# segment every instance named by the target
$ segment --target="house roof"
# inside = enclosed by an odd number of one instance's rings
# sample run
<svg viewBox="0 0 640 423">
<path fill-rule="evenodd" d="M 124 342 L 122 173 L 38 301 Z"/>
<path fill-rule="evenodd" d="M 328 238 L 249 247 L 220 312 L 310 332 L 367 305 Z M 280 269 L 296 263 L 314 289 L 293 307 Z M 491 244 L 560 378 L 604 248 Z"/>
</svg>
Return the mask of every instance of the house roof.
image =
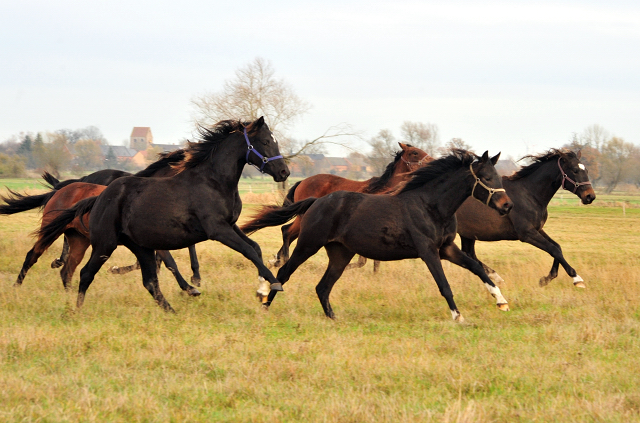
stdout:
<svg viewBox="0 0 640 423">
<path fill-rule="evenodd" d="M 146 137 L 147 135 L 150 131 L 150 127 L 134 127 L 131 134 L 131 137 Z"/>
<path fill-rule="evenodd" d="M 123 146 L 111 145 L 100 145 L 102 155 L 106 157 L 111 149 L 116 157 L 132 157 L 138 152 L 134 149 L 131 149 L 127 147 Z"/>
</svg>

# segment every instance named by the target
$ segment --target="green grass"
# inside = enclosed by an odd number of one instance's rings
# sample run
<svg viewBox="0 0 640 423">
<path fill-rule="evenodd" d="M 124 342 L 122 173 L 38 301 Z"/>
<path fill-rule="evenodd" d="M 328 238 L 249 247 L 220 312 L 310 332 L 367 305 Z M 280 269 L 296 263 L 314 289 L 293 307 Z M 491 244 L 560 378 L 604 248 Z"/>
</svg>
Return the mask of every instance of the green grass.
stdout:
<svg viewBox="0 0 640 423">
<path fill-rule="evenodd" d="M 545 230 L 562 245 L 566 257 L 586 281 L 587 290 L 576 290 L 565 272 L 543 289 L 537 280 L 548 272 L 553 259 L 533 247 L 519 242 L 477 243 L 478 255 L 505 277 L 501 289 L 513 311 L 501 313 L 477 277 L 445 262 L 445 269 L 466 324 L 455 324 L 425 265 L 418 260 L 382 263 L 379 275 L 373 275 L 371 266 L 345 273 L 335 286 L 331 298 L 338 320 L 326 320 L 313 289 L 326 267 L 326 256 L 321 252 L 299 268 L 267 313 L 261 310 L 254 298 L 257 271 L 246 259 L 217 243 L 208 242 L 197 245 L 203 274 L 202 297 L 184 297 L 165 268 L 160 275 L 161 288 L 178 313 L 172 316 L 161 311 L 142 287 L 139 272 L 112 276 L 102 269 L 87 294 L 84 309 L 75 312 L 75 293 L 64 291 L 57 273 L 48 266 L 61 250 L 59 240 L 30 271 L 21 289 L 11 287 L 31 242 L 28 235 L 38 224 L 36 212 L 2 218 L 0 245 L 0 421 L 117 421 L 185 421 L 468 422 L 507 421 L 530 422 L 627 422 L 640 420 L 640 250 L 640 210 L 597 206 L 593 206 L 553 205 Z M 254 235 L 268 259 L 280 246 L 278 227 Z M 131 264 L 133 257 L 126 249 L 118 249 L 106 266 Z M 190 274 L 187 251 L 176 251 L 176 259 L 185 276 Z M 248 205 L 244 217 L 256 208 Z"/>
</svg>

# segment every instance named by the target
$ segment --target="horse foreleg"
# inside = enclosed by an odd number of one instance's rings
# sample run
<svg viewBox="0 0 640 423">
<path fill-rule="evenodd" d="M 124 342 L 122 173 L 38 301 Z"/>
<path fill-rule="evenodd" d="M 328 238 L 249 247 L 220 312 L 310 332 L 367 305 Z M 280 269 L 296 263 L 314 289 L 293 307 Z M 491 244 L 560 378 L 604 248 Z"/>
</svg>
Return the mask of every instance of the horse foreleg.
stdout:
<svg viewBox="0 0 640 423">
<path fill-rule="evenodd" d="M 131 250 L 139 261 L 143 280 L 143 285 L 148 291 L 160 307 L 169 312 L 174 312 L 174 310 L 164 297 L 159 286 L 157 274 L 156 257 L 155 258 L 154 250 L 142 247 L 128 240 L 124 245 Z"/>
<path fill-rule="evenodd" d="M 540 286 L 544 286 L 548 284 L 557 274 L 558 267 L 556 261 L 561 264 L 569 276 L 573 278 L 573 283 L 575 287 L 582 288 L 586 288 L 584 281 L 577 273 L 575 269 L 570 266 L 563 255 L 560 245 L 552 239 L 542 230 L 532 230 L 527 232 L 521 240 L 530 244 L 548 253 L 555 259 L 550 273 L 547 277 L 542 277 L 539 281 Z M 555 276 L 553 274 L 555 268 Z"/>
<path fill-rule="evenodd" d="M 104 242 L 99 244 L 92 244 L 92 253 L 86 265 L 82 269 L 80 273 L 80 280 L 78 289 L 77 308 L 81 308 L 84 302 L 86 292 L 94 279 L 95 276 L 102 266 L 108 259 L 116 248 L 118 243 L 114 240 L 113 243 Z"/>
<path fill-rule="evenodd" d="M 62 266 L 67 262 L 69 255 L 69 244 L 66 236 L 64 236 L 63 243 L 63 250 L 62 250 L 60 258 L 57 258 L 53 260 L 51 264 L 51 268 L 58 268 Z"/>
<path fill-rule="evenodd" d="M 504 279 L 494 270 L 478 259 L 475 252 L 475 240 L 464 237 L 461 237 L 461 250 L 470 257 L 481 265 L 489 278 L 496 284 L 504 282 Z"/>
<path fill-rule="evenodd" d="M 376 260 L 374 260 L 374 266 L 373 270 L 374 274 L 378 273 L 380 265 L 380 261 Z"/>
<path fill-rule="evenodd" d="M 199 270 L 200 266 L 199 267 L 199 262 L 197 257 L 195 245 L 188 247 L 190 259 L 191 267 L 193 274 L 191 278 L 191 282 L 195 285 L 199 287 L 201 286 L 201 278 Z"/>
<path fill-rule="evenodd" d="M 502 295 L 500 290 L 493 282 L 486 273 L 481 265 L 458 248 L 453 242 L 440 248 L 439 254 L 442 259 L 445 259 L 459 266 L 469 270 L 481 279 L 489 292 L 496 300 L 496 304 L 499 309 L 503 311 L 509 311 L 509 307 L 507 301 Z"/>
<path fill-rule="evenodd" d="M 194 287 L 188 284 L 182 276 L 179 271 L 176 263 L 169 251 L 163 250 L 156 250 L 156 276 L 158 267 L 157 263 L 158 257 L 162 263 L 163 261 L 168 270 L 171 271 L 179 285 L 181 289 L 191 296 L 199 296 L 201 293 Z"/>
</svg>

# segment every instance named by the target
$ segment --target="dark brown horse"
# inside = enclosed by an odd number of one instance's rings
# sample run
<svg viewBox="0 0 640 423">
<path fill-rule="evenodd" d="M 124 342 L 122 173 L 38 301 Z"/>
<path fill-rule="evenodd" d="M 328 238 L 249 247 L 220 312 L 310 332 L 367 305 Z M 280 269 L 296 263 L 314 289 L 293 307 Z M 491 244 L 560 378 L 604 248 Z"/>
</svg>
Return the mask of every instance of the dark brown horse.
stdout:
<svg viewBox="0 0 640 423">
<path fill-rule="evenodd" d="M 396 153 L 395 158 L 386 168 L 384 173 L 380 177 L 376 177 L 363 181 L 357 181 L 330 174 L 320 174 L 309 177 L 295 184 L 289 191 L 283 205 L 287 205 L 312 197 L 319 198 L 336 191 L 345 191 L 360 192 L 372 194 L 381 194 L 395 187 L 400 183 L 410 178 L 410 172 L 419 168 L 434 159 L 421 149 L 402 143 L 398 143 L 401 149 Z M 289 258 L 289 246 L 298 237 L 300 230 L 300 219 L 296 218 L 291 224 L 282 226 L 283 245 L 277 253 L 275 261 L 269 262 L 276 267 L 281 267 Z M 366 258 L 362 258 L 356 263 L 352 264 L 347 268 L 362 267 L 366 262 Z M 378 266 L 377 261 L 374 266 L 374 272 Z"/>
<path fill-rule="evenodd" d="M 272 289 L 282 289 L 281 285 L 263 263 L 260 247 L 235 226 L 243 206 L 238 191 L 238 183 L 246 163 L 254 165 L 278 182 L 286 180 L 289 171 L 266 123 L 261 118 L 253 122 L 224 121 L 217 124 L 213 129 L 201 129 L 202 141 L 197 143 L 190 143 L 184 151 L 184 160 L 175 166 L 177 174 L 170 178 L 123 177 L 114 181 L 98 196 L 79 201 L 73 208 L 64 211 L 39 232 L 45 243 L 60 236 L 74 219 L 90 212 L 89 230 L 92 249 L 91 256 L 81 271 L 77 304 L 81 308 L 87 290 L 96 274 L 118 245 L 124 245 L 136 255 L 141 267 L 143 284 L 158 304 L 168 311 L 174 311 L 159 289 L 154 254 L 154 250 L 168 250 L 184 248 L 205 240 L 216 240 L 241 253 L 257 267 L 260 279 L 269 281 Z"/>
<path fill-rule="evenodd" d="M 546 153 L 536 156 L 526 156 L 534 162 L 512 175 L 503 177 L 502 183 L 514 204 L 513 211 L 507 216 L 501 216 L 495 211 L 468 200 L 463 203 L 456 213 L 462 250 L 483 265 L 486 271 L 495 282 L 499 282 L 503 279 L 493 270 L 478 260 L 475 253 L 475 241 L 519 240 L 530 244 L 550 254 L 554 259 L 550 274 L 541 278 L 539 282 L 541 286 L 545 286 L 553 279 L 557 277 L 559 264 L 563 266 L 568 275 L 572 277 L 574 286 L 584 288 L 584 281 L 567 262 L 562 253 L 561 247 L 542 229 L 548 217 L 547 207 L 555 193 L 561 187 L 574 193 L 580 198 L 583 204 L 590 204 L 596 197 L 588 177 L 587 169 L 580 161 L 580 152 L 576 153 L 566 150 L 552 149 Z"/>
<path fill-rule="evenodd" d="M 60 273 L 64 288 L 69 289 L 71 280 L 76 268 L 81 262 L 90 243 L 88 225 L 90 214 L 85 214 L 82 219 L 78 217 L 68 224 L 64 234 L 68 247 L 67 258 L 64 262 Z M 43 211 L 41 226 L 43 228 L 53 221 L 63 210 L 71 207 L 81 200 L 101 194 L 107 186 L 80 182 L 76 182 L 67 185 L 55 191 L 54 195 L 48 200 Z M 21 286 L 28 271 L 55 240 L 51 238 L 44 242 L 43 237 L 40 236 L 32 248 L 27 254 L 22 268 L 14 286 Z M 197 296 L 201 293 L 195 288 L 187 283 L 179 272 L 176 264 L 169 251 L 156 251 L 157 259 L 162 260 L 166 266 L 173 274 L 182 290 L 193 296 Z"/>
<path fill-rule="evenodd" d="M 125 176 L 152 177 L 163 177 L 172 176 L 176 173 L 172 166 L 184 159 L 184 151 L 180 149 L 170 152 L 161 154 L 158 160 L 134 175 L 130 173 L 114 169 L 104 169 L 77 179 L 72 179 L 60 181 L 47 172 L 42 175 L 44 180 L 51 186 L 52 190 L 44 194 L 32 195 L 26 195 L 10 190 L 9 195 L 0 197 L 6 204 L 0 206 L 0 214 L 5 215 L 13 214 L 37 208 L 44 208 L 57 191 L 73 183 L 80 182 L 107 186 L 116 179 Z M 200 287 L 201 279 L 195 246 L 189 246 L 189 253 L 193 275 L 190 281 Z M 79 252 L 71 253 L 68 241 L 65 235 L 62 254 L 51 263 L 51 268 L 57 268 L 65 265 L 70 254 L 80 254 Z M 120 267 L 114 266 L 109 270 L 113 273 L 122 274 L 140 267 L 137 262 L 135 265 Z M 158 260 L 163 260 L 168 267 L 170 263 L 175 263 L 169 253 L 160 253 Z M 71 207 L 73 204 L 61 199 L 58 209 Z M 178 278 L 182 278 L 176 266 L 169 268 Z M 77 192 L 72 195 L 78 202 L 81 198 Z M 62 270 L 61 274 L 64 283 L 66 271 Z M 70 197 L 65 195 L 65 199 Z"/>
<path fill-rule="evenodd" d="M 449 307 L 454 321 L 463 320 L 454 302 L 451 290 L 441 265 L 441 259 L 446 259 L 473 272 L 482 280 L 501 310 L 508 310 L 507 302 L 480 265 L 458 249 L 454 242 L 456 231 L 455 211 L 470 196 L 495 209 L 501 214 L 507 214 L 513 205 L 502 188 L 501 180 L 494 167 L 499 155 L 490 159 L 487 152 L 480 158 L 464 150 L 456 150 L 449 156 L 435 160 L 412 173 L 412 178 L 398 193 L 391 195 L 374 195 L 343 191 L 339 191 L 318 199 L 310 198 L 289 206 L 264 211 L 241 229 L 249 233 L 268 226 L 281 225 L 295 216 L 303 215 L 299 240 L 290 259 L 278 272 L 278 281 L 284 284 L 298 267 L 321 248 L 325 248 L 329 258 L 328 268 L 316 287 L 316 291 L 326 316 L 333 318 L 334 314 L 329 301 L 329 294 L 354 254 L 381 261 L 421 258 L 428 267 Z M 271 290 L 266 306 L 274 299 L 277 291 Z"/>
</svg>

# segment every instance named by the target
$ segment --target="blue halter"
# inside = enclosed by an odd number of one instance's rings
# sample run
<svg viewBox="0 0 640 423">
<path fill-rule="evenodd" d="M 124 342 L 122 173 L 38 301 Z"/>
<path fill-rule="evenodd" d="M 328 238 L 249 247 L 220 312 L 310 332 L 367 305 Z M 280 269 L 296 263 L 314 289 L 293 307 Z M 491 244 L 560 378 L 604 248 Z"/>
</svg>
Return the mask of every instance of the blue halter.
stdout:
<svg viewBox="0 0 640 423">
<path fill-rule="evenodd" d="M 276 156 L 267 158 L 265 157 L 256 150 L 250 142 L 248 137 L 246 128 L 244 128 L 244 136 L 247 143 L 248 149 L 246 156 L 246 162 L 251 165 L 255 167 L 261 172 L 264 173 L 263 169 L 266 164 L 271 161 L 279 159 L 283 159 L 285 158 L 281 155 Z M 255 153 L 262 161 L 262 165 L 258 168 L 258 166 L 250 162 L 249 161 L 249 156 L 251 152 Z"/>
</svg>

